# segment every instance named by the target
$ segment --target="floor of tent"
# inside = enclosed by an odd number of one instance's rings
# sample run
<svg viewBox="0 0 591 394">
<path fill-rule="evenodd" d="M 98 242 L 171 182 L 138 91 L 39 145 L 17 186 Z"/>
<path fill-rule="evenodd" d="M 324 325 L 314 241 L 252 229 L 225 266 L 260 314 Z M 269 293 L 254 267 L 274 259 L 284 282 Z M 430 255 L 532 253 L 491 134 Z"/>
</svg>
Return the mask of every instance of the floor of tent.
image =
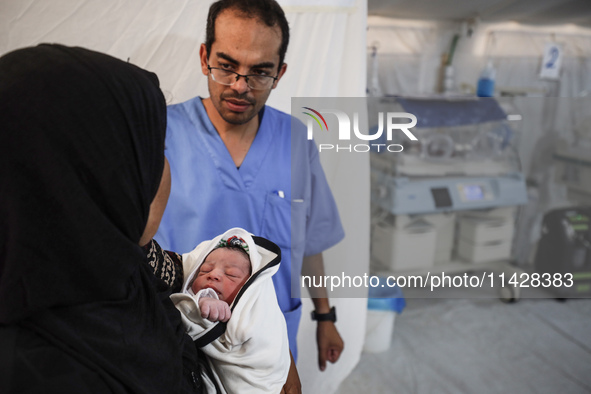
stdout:
<svg viewBox="0 0 591 394">
<path fill-rule="evenodd" d="M 358 365 L 339 387 L 338 394 L 364 393 L 480 393 L 591 393 L 591 299 L 571 299 L 561 302 L 551 298 L 522 298 L 517 303 L 507 304 L 493 297 L 487 299 L 423 299 L 407 298 L 407 307 L 395 320 L 391 347 L 388 351 L 379 353 L 363 353 Z"/>
</svg>

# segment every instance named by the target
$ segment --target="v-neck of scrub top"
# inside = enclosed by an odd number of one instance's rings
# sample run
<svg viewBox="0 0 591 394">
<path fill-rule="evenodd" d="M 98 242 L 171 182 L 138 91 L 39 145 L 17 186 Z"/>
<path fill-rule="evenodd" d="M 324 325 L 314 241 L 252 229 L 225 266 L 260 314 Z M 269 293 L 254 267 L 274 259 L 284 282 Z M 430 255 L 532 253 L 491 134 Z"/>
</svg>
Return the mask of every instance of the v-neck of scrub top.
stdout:
<svg viewBox="0 0 591 394">
<path fill-rule="evenodd" d="M 272 142 L 274 135 L 271 131 L 270 118 L 264 116 L 264 106 L 259 113 L 259 127 L 252 143 L 241 165 L 237 168 L 226 146 L 208 116 L 201 98 L 195 101 L 196 113 L 190 118 L 196 127 L 196 133 L 201 142 L 206 148 L 216 168 L 221 180 L 227 187 L 239 190 L 247 189 L 253 185 L 264 161 L 268 151 L 272 146 Z"/>
</svg>

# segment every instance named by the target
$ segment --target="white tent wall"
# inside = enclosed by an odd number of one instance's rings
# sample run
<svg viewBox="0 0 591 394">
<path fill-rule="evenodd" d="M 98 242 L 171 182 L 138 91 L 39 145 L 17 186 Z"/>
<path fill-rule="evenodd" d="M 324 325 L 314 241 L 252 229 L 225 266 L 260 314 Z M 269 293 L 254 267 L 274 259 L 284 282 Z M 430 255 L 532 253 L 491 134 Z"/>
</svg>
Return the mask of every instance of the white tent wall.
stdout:
<svg viewBox="0 0 591 394">
<path fill-rule="evenodd" d="M 2 0 L 0 4 L 0 56 L 14 49 L 46 42 L 83 47 L 107 53 L 157 73 L 169 104 L 178 103 L 196 95 L 207 96 L 207 79 L 201 74 L 198 50 L 204 36 L 207 11 L 212 1 L 182 0 L 34 0 L 14 1 Z M 291 38 L 286 59 L 288 71 L 269 99 L 269 104 L 287 112 L 291 112 L 291 97 L 365 97 L 366 58 L 362 55 L 366 49 L 367 0 L 285 0 L 280 2 L 284 7 L 291 27 Z M 369 164 L 366 155 L 321 158 L 340 211 L 346 234 L 345 240 L 324 254 L 328 267 L 342 267 L 343 271 L 362 274 L 369 271 Z M 366 299 L 334 299 L 333 303 L 339 311 L 337 325 L 344 338 L 346 347 L 340 361 L 322 373 L 318 372 L 315 342 L 315 325 L 309 318 L 312 305 L 311 300 L 305 300 L 299 336 L 300 351 L 298 366 L 305 393 L 330 393 L 336 391 L 340 383 L 358 362 L 364 336 Z"/>
<path fill-rule="evenodd" d="M 496 89 L 532 97 L 579 97 L 588 95 L 591 88 L 591 30 L 570 25 L 537 27 L 508 23 L 480 24 L 473 26 L 471 37 L 466 34 L 468 27 L 461 23 L 414 21 L 375 17 L 368 17 L 368 86 L 372 87 L 372 47 L 377 51 L 378 73 L 377 79 L 379 92 L 386 95 L 425 95 L 439 93 L 443 55 L 448 53 L 454 34 L 460 35 L 452 62 L 455 93 L 474 94 L 478 77 L 488 60 L 492 60 L 497 70 Z M 545 44 L 551 42 L 560 44 L 564 51 L 560 82 L 541 79 L 539 75 Z M 531 149 L 542 132 L 558 125 L 547 125 L 543 126 L 522 131 L 522 139 L 520 143 L 520 153 L 525 172 L 528 173 L 531 161 Z M 534 108 L 523 108 L 526 101 L 535 107 L 543 104 L 544 100 L 517 100 L 517 106 L 521 101 L 520 110 L 530 111 Z M 570 118 L 560 118 L 556 121 L 565 129 L 564 122 L 571 122 Z"/>
</svg>

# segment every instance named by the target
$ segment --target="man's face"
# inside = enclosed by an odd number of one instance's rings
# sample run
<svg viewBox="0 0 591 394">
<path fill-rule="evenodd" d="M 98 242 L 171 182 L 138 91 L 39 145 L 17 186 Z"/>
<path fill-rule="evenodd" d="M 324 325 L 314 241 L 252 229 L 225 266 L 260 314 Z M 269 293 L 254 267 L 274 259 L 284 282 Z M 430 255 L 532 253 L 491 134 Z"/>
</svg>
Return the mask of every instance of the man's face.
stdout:
<svg viewBox="0 0 591 394">
<path fill-rule="evenodd" d="M 272 89 L 276 87 L 278 80 L 269 88 L 265 90 L 253 90 L 249 88 L 243 76 L 231 86 L 226 86 L 213 81 L 209 73 L 207 66 L 222 68 L 244 75 L 255 74 L 260 75 L 264 74 L 280 78 L 286 70 L 285 64 L 279 68 L 279 49 L 281 42 L 281 32 L 278 26 L 270 27 L 255 19 L 247 19 L 231 10 L 225 10 L 217 18 L 215 24 L 215 40 L 212 45 L 208 60 L 204 43 L 200 49 L 202 72 L 208 76 L 208 85 L 211 101 L 223 120 L 231 124 L 240 125 L 248 122 L 255 117 L 265 104 Z"/>
</svg>

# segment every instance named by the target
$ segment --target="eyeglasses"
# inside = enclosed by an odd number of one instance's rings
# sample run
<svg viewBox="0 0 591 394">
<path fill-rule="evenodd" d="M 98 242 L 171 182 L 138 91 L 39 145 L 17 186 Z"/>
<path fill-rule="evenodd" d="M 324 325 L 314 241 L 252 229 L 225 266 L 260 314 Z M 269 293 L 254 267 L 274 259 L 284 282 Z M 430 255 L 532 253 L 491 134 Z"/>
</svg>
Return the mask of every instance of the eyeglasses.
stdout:
<svg viewBox="0 0 591 394">
<path fill-rule="evenodd" d="M 276 77 L 265 75 L 259 75 L 255 74 L 245 75 L 239 74 L 235 72 L 216 67 L 212 67 L 208 65 L 207 67 L 213 80 L 218 83 L 227 86 L 231 86 L 238 81 L 240 77 L 244 78 L 249 88 L 255 90 L 265 90 L 270 88 L 277 79 Z"/>
</svg>

